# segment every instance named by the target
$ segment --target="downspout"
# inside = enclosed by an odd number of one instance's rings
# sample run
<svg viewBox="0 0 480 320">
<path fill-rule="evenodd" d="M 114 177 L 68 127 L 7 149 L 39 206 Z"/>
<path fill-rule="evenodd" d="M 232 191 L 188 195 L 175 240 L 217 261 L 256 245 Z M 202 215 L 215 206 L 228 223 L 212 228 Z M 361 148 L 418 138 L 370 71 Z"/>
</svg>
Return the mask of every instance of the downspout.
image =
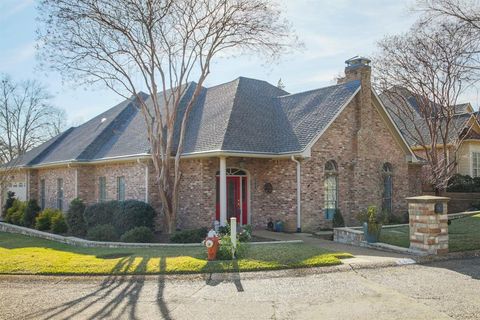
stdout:
<svg viewBox="0 0 480 320">
<path fill-rule="evenodd" d="M 297 232 L 301 232 L 301 162 L 294 158 L 296 157 L 292 155 L 290 159 L 296 163 L 297 188 Z"/>
</svg>

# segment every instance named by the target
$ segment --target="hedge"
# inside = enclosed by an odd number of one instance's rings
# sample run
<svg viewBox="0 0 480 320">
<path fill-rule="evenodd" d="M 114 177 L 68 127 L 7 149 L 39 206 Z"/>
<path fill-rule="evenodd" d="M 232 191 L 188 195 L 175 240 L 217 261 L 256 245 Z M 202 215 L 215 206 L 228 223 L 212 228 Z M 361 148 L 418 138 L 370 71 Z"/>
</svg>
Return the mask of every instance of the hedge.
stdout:
<svg viewBox="0 0 480 320">
<path fill-rule="evenodd" d="M 480 177 L 477 177 L 473 178 L 469 175 L 465 175 L 455 174 L 449 181 L 447 189 L 448 192 L 480 192 Z"/>
<path fill-rule="evenodd" d="M 136 227 L 146 227 L 153 230 L 154 226 L 154 221 L 155 211 L 149 204 L 141 201 L 133 200 L 129 200 L 125 201 L 112 201 L 97 203 L 86 207 L 83 216 L 87 231 L 96 226 L 111 224 L 115 229 L 116 233 L 120 235 Z"/>
</svg>

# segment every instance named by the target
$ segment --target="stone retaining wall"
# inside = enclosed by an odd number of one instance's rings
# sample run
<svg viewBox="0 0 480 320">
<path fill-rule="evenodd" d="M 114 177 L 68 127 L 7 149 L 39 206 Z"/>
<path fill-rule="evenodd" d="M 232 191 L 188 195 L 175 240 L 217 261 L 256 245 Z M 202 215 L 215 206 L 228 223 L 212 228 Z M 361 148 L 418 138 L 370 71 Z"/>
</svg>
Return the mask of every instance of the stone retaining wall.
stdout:
<svg viewBox="0 0 480 320">
<path fill-rule="evenodd" d="M 394 252 L 404 254 L 419 256 L 426 255 L 422 252 L 411 248 L 404 248 L 384 243 L 379 242 L 375 243 L 367 243 L 365 240 L 363 229 L 362 227 L 345 227 L 341 228 L 334 228 L 334 241 L 355 246 L 371 248 L 386 251 Z M 388 225 L 381 227 L 383 229 L 393 228 L 406 225 Z"/>
<path fill-rule="evenodd" d="M 348 244 L 357 246 L 361 246 L 365 241 L 364 233 L 361 227 L 354 228 L 344 227 L 342 228 L 336 228 L 333 230 L 334 234 L 334 241 L 336 242 Z"/>
<path fill-rule="evenodd" d="M 84 247 L 118 248 L 144 248 L 167 247 L 199 247 L 204 246 L 200 243 L 189 243 L 185 244 L 167 243 L 134 243 L 110 242 L 92 241 L 74 237 L 68 237 L 23 227 L 2 222 L 0 222 L 0 232 L 12 233 L 50 240 L 75 246 Z M 291 240 L 287 241 L 276 241 L 254 242 L 248 244 L 255 245 L 277 244 L 292 243 L 303 243 L 303 240 Z"/>
<path fill-rule="evenodd" d="M 67 237 L 50 233 L 5 223 L 0 223 L 0 232 L 4 232 L 20 234 L 28 236 L 40 238 L 59 242 L 71 245 L 83 247 L 96 247 L 119 248 L 149 248 L 154 247 L 177 246 L 186 246 L 195 247 L 202 246 L 202 244 L 176 244 L 154 243 L 131 243 L 109 242 L 92 241 L 73 237 Z"/>
</svg>

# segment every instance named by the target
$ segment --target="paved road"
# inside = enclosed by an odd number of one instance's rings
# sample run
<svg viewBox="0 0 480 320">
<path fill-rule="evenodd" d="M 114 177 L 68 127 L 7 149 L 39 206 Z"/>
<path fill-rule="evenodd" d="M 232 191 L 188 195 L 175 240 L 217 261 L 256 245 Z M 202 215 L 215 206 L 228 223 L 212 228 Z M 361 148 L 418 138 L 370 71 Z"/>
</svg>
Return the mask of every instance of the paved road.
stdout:
<svg viewBox="0 0 480 320">
<path fill-rule="evenodd" d="M 269 273 L 232 275 L 226 280 L 220 277 L 206 278 L 191 276 L 181 278 L 147 277 L 102 277 L 80 278 L 54 277 L 22 277 L 0 276 L 0 318 L 7 319 L 210 319 L 407 319 L 480 319 L 480 259 L 439 262 L 422 266 L 418 265 L 309 274 L 295 277 L 290 273 Z"/>
</svg>

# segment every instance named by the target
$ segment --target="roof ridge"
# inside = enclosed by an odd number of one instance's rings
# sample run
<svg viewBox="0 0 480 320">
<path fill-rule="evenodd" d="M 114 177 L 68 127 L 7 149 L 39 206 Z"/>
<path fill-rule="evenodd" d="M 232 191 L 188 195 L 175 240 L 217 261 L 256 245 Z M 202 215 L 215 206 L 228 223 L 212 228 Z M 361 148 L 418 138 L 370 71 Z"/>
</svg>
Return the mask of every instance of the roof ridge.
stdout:
<svg viewBox="0 0 480 320">
<path fill-rule="evenodd" d="M 225 143 L 226 135 L 227 132 L 231 122 L 232 121 L 231 116 L 233 110 L 235 105 L 238 98 L 239 93 L 239 89 L 241 81 L 241 77 L 238 77 L 238 78 L 228 83 L 233 83 L 237 82 L 236 85 L 235 91 L 235 95 L 229 111 L 228 119 L 227 123 L 225 127 L 225 131 L 222 138 L 220 149 L 223 149 Z"/>
<path fill-rule="evenodd" d="M 360 80 L 351 80 L 343 83 L 339 83 L 332 85 L 314 89 L 293 93 L 289 93 L 289 94 L 276 97 L 275 98 L 277 99 L 289 97 L 293 97 L 293 96 L 307 93 L 311 93 L 317 91 L 328 89 L 335 87 L 338 87 L 343 86 L 348 84 L 352 84 L 355 82 L 360 82 Z"/>
</svg>

